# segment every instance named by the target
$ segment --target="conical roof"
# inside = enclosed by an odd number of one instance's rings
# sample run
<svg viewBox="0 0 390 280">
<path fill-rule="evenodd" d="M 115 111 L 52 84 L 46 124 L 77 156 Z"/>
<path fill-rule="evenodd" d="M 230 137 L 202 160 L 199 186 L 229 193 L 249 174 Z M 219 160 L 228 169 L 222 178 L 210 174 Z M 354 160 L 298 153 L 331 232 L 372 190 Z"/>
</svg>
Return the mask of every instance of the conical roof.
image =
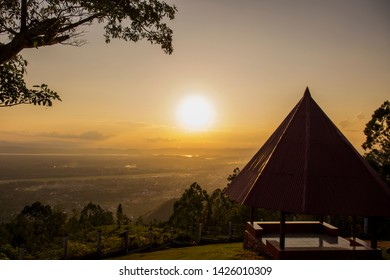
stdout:
<svg viewBox="0 0 390 280">
<path fill-rule="evenodd" d="M 326 115 L 312 98 L 309 90 L 307 87 L 303 97 L 266 142 L 231 183 L 226 190 L 228 196 L 239 203 L 259 208 L 274 209 L 294 213 L 369 216 L 390 216 L 390 188 L 380 178 Z"/>
</svg>

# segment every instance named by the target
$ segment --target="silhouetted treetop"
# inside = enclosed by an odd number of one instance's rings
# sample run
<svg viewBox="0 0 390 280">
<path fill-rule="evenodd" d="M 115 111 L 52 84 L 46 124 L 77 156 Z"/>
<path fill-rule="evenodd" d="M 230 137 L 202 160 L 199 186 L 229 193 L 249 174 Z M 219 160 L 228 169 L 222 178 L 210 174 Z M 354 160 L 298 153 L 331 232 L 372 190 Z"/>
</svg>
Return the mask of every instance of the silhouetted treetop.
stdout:
<svg viewBox="0 0 390 280">
<path fill-rule="evenodd" d="M 387 100 L 377 109 L 373 112 L 372 118 L 366 125 L 364 132 L 366 136 L 366 140 L 362 146 L 365 151 L 365 157 L 371 165 L 387 183 L 390 186 L 390 102 Z"/>
<path fill-rule="evenodd" d="M 175 6 L 171 6 L 162 1 L 154 0 L 93 0 L 89 1 L 81 0 L 69 0 L 65 1 L 49 0 L 23 0 L 19 1 L 11 0 L 0 0 L 0 34 L 4 38 L 8 38 L 8 42 L 0 42 L 0 64 L 10 59 L 25 48 L 35 48 L 57 44 L 81 45 L 85 42 L 81 38 L 84 27 L 91 25 L 95 21 L 104 24 L 104 36 L 107 43 L 114 38 L 136 42 L 144 38 L 153 44 L 159 44 L 166 53 L 172 53 L 172 31 L 164 21 L 173 19 L 177 10 Z"/>
<path fill-rule="evenodd" d="M 28 89 L 24 80 L 27 62 L 19 53 L 25 48 L 36 48 L 58 44 L 64 44 L 80 46 L 86 42 L 82 37 L 85 28 L 96 22 L 104 25 L 104 37 L 108 44 L 112 38 L 135 42 L 145 39 L 154 44 L 159 44 L 166 53 L 171 54 L 173 50 L 172 43 L 172 30 L 165 24 L 169 20 L 173 20 L 177 10 L 175 6 L 171 6 L 162 1 L 156 0 L 73 0 L 62 1 L 54 0 L 0 0 L 0 107 L 8 107 L 23 104 L 50 106 L 57 100 L 61 101 L 59 95 L 45 84 L 34 85 L 32 89 Z"/>
</svg>

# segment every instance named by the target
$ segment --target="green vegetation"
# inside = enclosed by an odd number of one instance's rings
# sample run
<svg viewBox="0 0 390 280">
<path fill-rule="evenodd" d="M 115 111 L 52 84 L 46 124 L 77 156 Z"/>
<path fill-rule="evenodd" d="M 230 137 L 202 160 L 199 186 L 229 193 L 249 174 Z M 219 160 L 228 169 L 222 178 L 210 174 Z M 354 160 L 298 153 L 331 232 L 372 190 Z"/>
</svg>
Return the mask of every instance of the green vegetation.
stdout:
<svg viewBox="0 0 390 280">
<path fill-rule="evenodd" d="M 373 113 L 372 118 L 366 125 L 364 132 L 366 136 L 366 140 L 362 146 L 365 151 L 365 158 L 375 170 L 390 187 L 390 102 L 387 100 Z"/>
<path fill-rule="evenodd" d="M 386 260 L 390 260 L 390 254 L 389 249 L 390 247 L 386 247 L 382 248 L 382 258 Z"/>
<path fill-rule="evenodd" d="M 228 235 L 228 229 L 227 227 L 229 223 L 238 224 L 243 224 L 248 218 L 249 211 L 246 206 L 242 206 L 231 200 L 225 195 L 223 190 L 219 189 L 214 190 L 210 196 L 199 184 L 195 182 L 186 190 L 178 201 L 174 203 L 174 211 L 168 222 L 173 226 L 189 236 L 191 238 L 196 240 L 198 238 L 199 225 L 204 229 L 212 229 L 215 235 L 217 233 L 224 233 Z M 228 178 L 228 183 L 236 176 L 231 174 Z M 237 167 L 232 174 L 236 174 L 240 171 Z"/>
<path fill-rule="evenodd" d="M 370 121 L 366 125 L 364 132 L 366 139 L 362 146 L 365 151 L 364 157 L 373 168 L 386 183 L 390 188 L 390 103 L 387 99 L 379 108 L 375 110 Z M 390 218 L 381 217 L 379 219 L 378 236 L 387 240 L 390 238 Z"/>
</svg>

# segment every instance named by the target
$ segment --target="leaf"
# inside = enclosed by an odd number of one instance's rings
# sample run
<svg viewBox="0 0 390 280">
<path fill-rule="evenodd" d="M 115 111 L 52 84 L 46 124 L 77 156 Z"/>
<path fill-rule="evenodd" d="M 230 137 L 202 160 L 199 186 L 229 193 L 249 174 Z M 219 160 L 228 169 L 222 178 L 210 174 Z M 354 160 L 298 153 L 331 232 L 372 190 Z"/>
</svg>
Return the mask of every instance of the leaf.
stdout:
<svg viewBox="0 0 390 280">
<path fill-rule="evenodd" d="M 20 56 L 16 56 L 14 59 L 5 63 L 0 66 L 0 107 L 13 106 L 23 104 L 28 104 L 48 106 L 52 106 L 52 101 L 57 100 L 62 101 L 56 92 L 49 89 L 46 84 L 34 85 L 32 89 L 28 89 L 24 80 L 25 66 L 28 63 Z"/>
</svg>

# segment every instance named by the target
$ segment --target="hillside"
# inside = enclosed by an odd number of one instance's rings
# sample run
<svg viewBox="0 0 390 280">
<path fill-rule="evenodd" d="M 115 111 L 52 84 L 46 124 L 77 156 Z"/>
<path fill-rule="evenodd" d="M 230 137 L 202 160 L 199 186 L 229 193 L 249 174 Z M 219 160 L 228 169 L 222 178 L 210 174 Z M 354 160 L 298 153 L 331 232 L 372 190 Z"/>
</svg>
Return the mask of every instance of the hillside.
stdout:
<svg viewBox="0 0 390 280">
<path fill-rule="evenodd" d="M 178 200 L 176 197 L 165 202 L 158 207 L 149 212 L 143 216 L 144 222 L 149 223 L 154 221 L 163 222 L 168 221 L 170 216 L 173 214 L 173 209 L 174 203 Z"/>
</svg>

